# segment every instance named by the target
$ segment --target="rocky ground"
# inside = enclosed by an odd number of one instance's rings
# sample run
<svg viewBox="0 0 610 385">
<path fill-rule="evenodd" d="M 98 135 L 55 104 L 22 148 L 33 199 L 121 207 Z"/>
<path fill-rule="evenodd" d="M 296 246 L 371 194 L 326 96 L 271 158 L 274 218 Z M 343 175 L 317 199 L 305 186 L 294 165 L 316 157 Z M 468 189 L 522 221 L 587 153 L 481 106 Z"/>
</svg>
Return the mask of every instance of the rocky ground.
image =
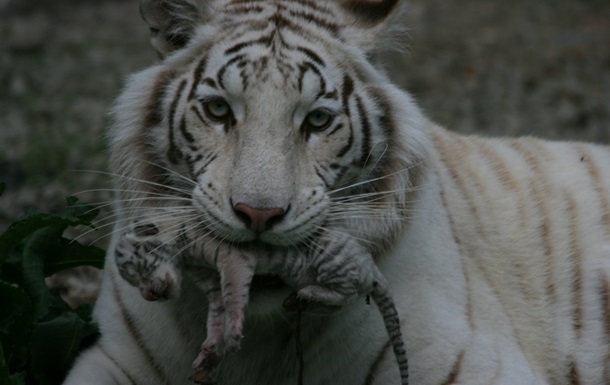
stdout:
<svg viewBox="0 0 610 385">
<path fill-rule="evenodd" d="M 430 117 L 456 131 L 489 135 L 532 135 L 552 138 L 589 140 L 610 143 L 610 1 L 600 0 L 410 0 L 411 8 L 405 22 L 410 29 L 408 54 L 395 56 L 389 66 L 396 81 L 411 91 Z M 111 195 L 107 192 L 82 192 L 87 190 L 109 188 L 108 178 L 101 174 L 106 168 L 104 131 L 108 121 L 106 113 L 127 75 L 155 61 L 155 56 L 148 46 L 146 29 L 139 17 L 137 0 L 0 0 L 0 180 L 7 182 L 7 190 L 0 200 L 0 231 L 30 206 L 52 211 L 63 205 L 65 196 L 78 193 L 87 202 L 105 202 Z"/>
</svg>

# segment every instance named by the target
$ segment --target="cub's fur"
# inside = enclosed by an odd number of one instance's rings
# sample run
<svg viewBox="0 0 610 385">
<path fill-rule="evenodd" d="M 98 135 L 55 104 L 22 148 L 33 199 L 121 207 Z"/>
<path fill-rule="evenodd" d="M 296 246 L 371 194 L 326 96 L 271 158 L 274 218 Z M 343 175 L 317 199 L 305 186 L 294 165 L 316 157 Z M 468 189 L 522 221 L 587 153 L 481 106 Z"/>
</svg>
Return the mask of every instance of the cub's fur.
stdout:
<svg viewBox="0 0 610 385">
<path fill-rule="evenodd" d="M 373 256 L 395 300 L 405 337 L 411 384 L 610 384 L 610 150 L 607 146 L 522 139 L 487 139 L 455 135 L 426 120 L 409 95 L 395 87 L 369 59 L 398 30 L 403 1 L 229 0 L 143 0 L 142 13 L 150 28 L 162 62 L 132 76 L 113 110 L 114 123 L 110 133 L 112 173 L 116 174 L 116 222 L 95 314 L 102 333 L 99 342 L 80 356 L 64 384 L 187 384 L 192 362 L 206 336 L 207 300 L 188 269 L 180 281 L 180 295 L 170 301 L 150 302 L 117 272 L 114 250 L 131 221 L 152 214 L 160 224 L 195 223 L 188 230 L 240 250 L 298 250 L 305 252 L 319 246 L 321 233 L 354 240 Z M 301 353 L 306 384 L 397 385 L 401 378 L 380 313 L 363 301 L 350 301 L 332 316 L 305 312 L 300 323 L 300 352 L 296 352 L 295 315 L 282 309 L 282 301 L 293 289 L 273 277 L 254 277 L 240 351 L 225 357 L 216 370 L 218 385 L 297 384 Z"/>
<path fill-rule="evenodd" d="M 206 296 L 209 309 L 207 319 L 207 336 L 193 365 L 194 369 L 209 378 L 213 377 L 220 362 L 226 353 L 239 350 L 251 284 L 255 272 L 266 274 L 275 274 L 296 290 L 295 295 L 286 299 L 284 308 L 296 310 L 304 305 L 311 306 L 311 302 L 332 307 L 340 307 L 348 304 L 359 297 L 370 296 L 379 308 L 395 352 L 403 385 L 408 384 L 408 364 L 400 327 L 400 320 L 385 279 L 376 266 L 371 255 L 353 237 L 337 234 L 318 234 L 317 239 L 319 245 L 304 253 L 297 248 L 265 249 L 258 247 L 236 247 L 204 237 L 193 242 L 184 222 L 180 227 L 178 237 L 170 231 L 163 231 L 163 226 L 155 224 L 153 217 L 145 221 L 138 220 L 123 233 L 114 252 L 119 273 L 127 281 L 139 288 L 144 298 L 151 301 L 159 299 L 175 297 L 179 291 L 182 269 L 191 274 L 194 281 Z M 290 304 L 295 301 L 300 301 L 306 304 Z"/>
</svg>

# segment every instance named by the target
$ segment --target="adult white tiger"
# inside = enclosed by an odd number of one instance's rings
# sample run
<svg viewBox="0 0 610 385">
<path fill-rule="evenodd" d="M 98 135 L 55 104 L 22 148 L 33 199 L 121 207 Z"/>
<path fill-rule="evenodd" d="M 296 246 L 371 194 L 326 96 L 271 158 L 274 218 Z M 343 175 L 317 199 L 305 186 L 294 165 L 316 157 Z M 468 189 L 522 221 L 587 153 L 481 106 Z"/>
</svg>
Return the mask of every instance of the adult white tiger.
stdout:
<svg viewBox="0 0 610 385">
<path fill-rule="evenodd" d="M 133 76 L 114 109 L 115 123 L 111 133 L 112 171 L 118 175 L 115 243 L 130 219 L 155 212 L 158 220 L 198 220 L 204 231 L 235 246 L 257 242 L 267 248 L 304 247 L 316 242 L 317 230 L 350 235 L 369 247 L 385 275 L 396 300 L 406 337 L 411 384 L 610 384 L 610 148 L 583 144 L 543 142 L 531 139 L 492 140 L 454 135 L 428 122 L 407 94 L 400 91 L 367 60 L 367 54 L 385 39 L 402 6 L 401 1 L 349 1 L 342 3 L 306 0 L 245 1 L 147 0 L 142 3 L 142 13 L 154 33 L 153 44 L 165 58 L 161 63 Z M 98 343 L 80 357 L 65 384 L 186 384 L 191 371 L 191 362 L 205 336 L 205 296 L 188 277 L 182 281 L 181 296 L 174 301 L 146 303 L 138 291 L 120 278 L 111 251 L 95 313 L 103 335 Z M 308 384 L 398 384 L 400 377 L 379 313 L 358 300 L 334 316 L 304 315 L 301 327 L 304 376 Z M 299 370 L 294 349 L 294 315 L 283 312 L 281 303 L 290 290 L 271 278 L 259 277 L 253 288 L 240 352 L 227 356 L 219 368 L 218 384 L 296 384 Z"/>
</svg>

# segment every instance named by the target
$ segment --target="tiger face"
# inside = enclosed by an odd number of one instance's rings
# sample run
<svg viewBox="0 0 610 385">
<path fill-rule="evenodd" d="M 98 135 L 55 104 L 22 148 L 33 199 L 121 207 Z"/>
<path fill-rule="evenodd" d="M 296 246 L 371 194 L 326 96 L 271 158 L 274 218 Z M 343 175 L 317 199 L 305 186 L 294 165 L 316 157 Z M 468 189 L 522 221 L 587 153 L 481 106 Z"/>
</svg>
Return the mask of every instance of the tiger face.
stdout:
<svg viewBox="0 0 610 385">
<path fill-rule="evenodd" d="M 157 82 L 143 84 L 136 76 L 132 81 L 132 89 L 138 96 L 146 94 L 144 121 L 130 133 L 131 141 L 120 131 L 114 135 L 116 169 L 123 170 L 124 191 L 138 191 L 154 200 L 162 195 L 165 202 L 144 205 L 165 207 L 171 198 L 176 198 L 174 220 L 191 220 L 193 229 L 234 244 L 260 242 L 273 246 L 293 246 L 314 240 L 320 230 L 354 233 L 366 231 L 373 205 L 377 213 L 386 209 L 388 218 L 405 199 L 412 163 L 418 163 L 410 150 L 401 146 L 405 132 L 394 129 L 395 114 L 402 111 L 392 103 L 392 95 L 378 85 L 383 76 L 366 61 L 353 59 L 365 55 L 362 42 L 350 41 L 347 26 L 354 15 L 335 3 L 306 4 L 279 1 L 250 3 L 216 2 L 208 12 L 216 13 L 207 23 L 196 17 L 194 26 L 183 45 L 161 54 L 169 54 L 160 65 L 152 69 Z M 135 112 L 117 110 L 117 131 L 130 114 Z M 295 27 L 301 18 L 308 18 L 307 27 Z M 171 35 L 162 47 L 171 47 L 172 40 Z M 373 220 L 385 220 L 382 212 Z M 142 78 L 150 79 L 151 73 L 146 73 Z"/>
<path fill-rule="evenodd" d="M 316 63 L 303 54 L 299 66 L 282 76 L 275 76 L 286 63 L 273 55 L 273 46 L 278 45 L 281 55 L 296 54 L 282 46 L 280 38 L 270 37 L 270 46 L 239 42 L 226 49 L 222 44 L 201 59 L 205 65 L 197 65 L 194 71 L 200 71 L 201 81 L 177 94 L 174 132 L 168 158 L 174 164 L 182 162 L 189 168 L 188 176 L 196 182 L 192 193 L 194 206 L 209 222 L 209 230 L 232 242 L 259 240 L 275 245 L 288 245 L 303 240 L 325 221 L 330 203 L 329 191 L 351 181 L 348 174 L 354 138 L 350 128 L 352 124 L 341 95 L 345 86 L 325 79 L 317 68 L 325 63 Z M 227 50 L 232 53 L 231 58 L 225 58 Z M 271 25 L 272 36 L 277 34 Z"/>
</svg>

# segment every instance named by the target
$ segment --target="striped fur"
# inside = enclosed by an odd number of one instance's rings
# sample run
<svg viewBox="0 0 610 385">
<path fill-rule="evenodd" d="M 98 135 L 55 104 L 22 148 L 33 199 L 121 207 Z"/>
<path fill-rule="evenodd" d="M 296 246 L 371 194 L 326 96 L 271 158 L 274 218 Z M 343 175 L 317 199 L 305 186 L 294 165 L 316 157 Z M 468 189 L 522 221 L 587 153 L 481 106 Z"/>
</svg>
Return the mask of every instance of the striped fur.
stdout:
<svg viewBox="0 0 610 385">
<path fill-rule="evenodd" d="M 403 1 L 229 0 L 143 0 L 142 13 L 153 33 L 153 43 L 163 60 L 132 77 L 113 110 L 115 122 L 110 134 L 112 172 L 116 174 L 117 217 L 100 296 L 94 312 L 103 334 L 97 344 L 81 356 L 64 384 L 186 384 L 193 360 L 206 336 L 208 303 L 197 279 L 199 266 L 184 266 L 178 296 L 171 301 L 149 302 L 118 272 L 114 250 L 131 221 L 152 215 L 170 241 L 185 231 L 195 243 L 226 245 L 238 253 L 252 250 L 257 264 L 278 252 L 293 249 L 305 255 L 323 245 L 324 236 L 348 239 L 370 257 L 349 259 L 347 252 L 337 267 L 353 264 L 371 272 L 371 255 L 388 286 L 402 325 L 390 329 L 390 336 L 402 328 L 409 362 L 409 383 L 420 385 L 478 384 L 598 385 L 610 383 L 610 149 L 606 146 L 531 139 L 489 139 L 456 135 L 429 122 L 406 93 L 397 89 L 368 59 L 380 44 L 392 45 Z M 249 297 L 240 350 L 223 358 L 214 380 L 220 385 L 298 383 L 300 355 L 305 384 L 398 385 L 402 380 L 381 313 L 361 300 L 352 300 L 331 316 L 304 312 L 296 334 L 297 315 L 283 310 L 282 303 L 294 287 L 289 285 L 260 286 L 274 282 L 255 275 Z M 382 309 L 390 304 L 372 294 Z M 330 276 L 339 280 L 346 275 L 338 271 Z"/>
</svg>

